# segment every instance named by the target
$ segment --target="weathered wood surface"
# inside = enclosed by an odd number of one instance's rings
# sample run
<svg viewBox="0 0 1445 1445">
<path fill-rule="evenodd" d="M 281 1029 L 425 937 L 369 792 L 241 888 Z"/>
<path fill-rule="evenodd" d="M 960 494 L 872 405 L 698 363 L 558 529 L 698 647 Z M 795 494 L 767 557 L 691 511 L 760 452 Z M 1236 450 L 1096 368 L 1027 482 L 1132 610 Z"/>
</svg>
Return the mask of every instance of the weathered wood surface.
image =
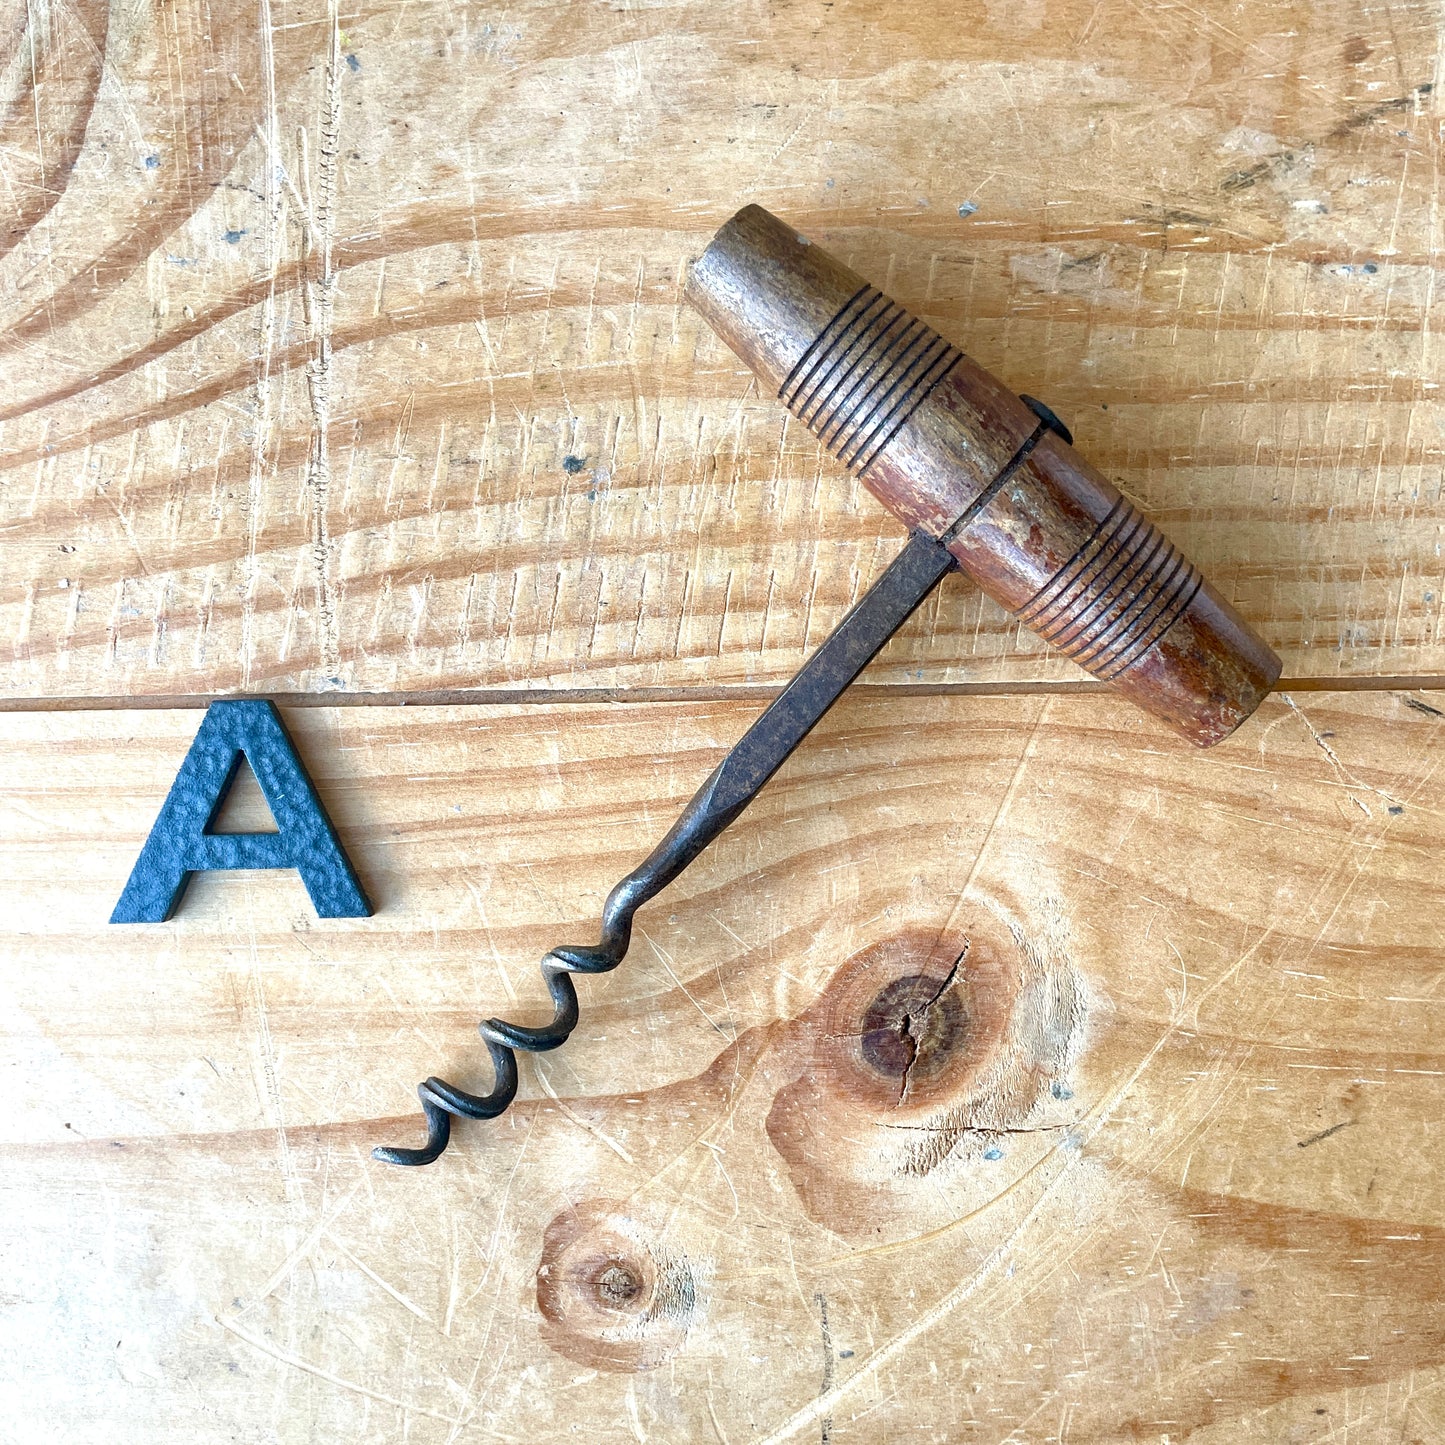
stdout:
<svg viewBox="0 0 1445 1445">
<path fill-rule="evenodd" d="M 541 951 L 592 932 L 600 902 L 755 710 L 713 691 L 781 683 L 897 549 L 902 535 L 681 304 L 682 267 L 737 205 L 756 200 L 801 225 L 1009 382 L 1054 404 L 1091 460 L 1140 500 L 1284 657 L 1287 677 L 1365 683 L 1445 677 L 1439 170 L 1445 76 L 1440 5 L 837 2 L 319 6 L 186 0 L 159 6 L 0 4 L 0 704 L 36 700 L 0 724 L 0 1441 L 195 1442 L 718 1441 L 1431 1441 L 1445 1436 L 1440 1042 L 1440 693 L 1294 691 L 1218 752 L 1201 758 L 1119 702 L 1058 694 L 1076 672 L 951 578 L 854 694 L 697 868 L 647 910 L 626 966 L 583 987 L 583 1026 L 565 1051 L 523 1064 L 522 1101 L 418 1175 L 374 1165 L 370 1145 L 421 1139 L 413 1086 L 431 1071 L 485 1086 L 477 1017 L 542 1015 Z M 290 875 L 198 879 L 174 923 L 132 931 L 104 923 L 200 717 L 196 710 L 54 710 L 215 694 L 687 687 L 705 701 L 463 708 L 293 707 L 286 714 L 379 912 L 372 921 L 319 924 Z M 1043 684 L 1027 697 L 907 697 L 897 683 Z"/>
<path fill-rule="evenodd" d="M 804 226 L 1008 381 L 1053 403 L 1096 463 L 1146 505 L 1282 655 L 1290 676 L 1445 674 L 1441 546 L 1440 7 L 1431 0 L 1371 8 L 1293 2 L 1224 7 L 1086 0 L 933 6 L 865 3 L 518 4 L 491 10 L 430 0 L 382 8 L 192 0 L 152 7 L 9 3 L 0 95 L 0 374 L 0 630 L 7 694 L 166 697 L 246 689 L 363 691 L 474 686 L 709 686 L 781 680 L 898 545 L 898 528 L 836 470 L 679 303 L 683 263 L 738 204 L 755 199 Z M 885 658 L 881 677 L 1026 681 L 1076 675 L 961 586 L 931 610 L 927 647 Z"/>
<path fill-rule="evenodd" d="M 0 721 L 0 887 L 6 899 L 0 1169 L 0 1437 L 107 1441 L 832 1440 L 1436 1441 L 1444 1430 L 1441 988 L 1442 693 L 1382 693 L 1274 698 L 1245 733 L 1201 757 L 1122 704 L 1095 698 L 848 697 L 735 828 L 641 918 L 634 954 L 616 974 L 583 983 L 582 1027 L 560 1054 L 523 1064 L 522 1100 L 497 1124 L 467 1127 L 438 1166 L 414 1174 L 373 1164 L 370 1145 L 421 1136 L 411 1087 L 432 1070 L 484 1084 L 475 1018 L 544 1012 L 535 960 L 553 941 L 589 937 L 605 888 L 650 842 L 754 711 L 746 704 L 290 709 L 286 717 L 379 911 L 375 920 L 317 925 L 294 876 L 200 878 L 172 924 L 117 930 L 103 923 L 199 719 L 195 710 L 12 714 Z"/>
</svg>

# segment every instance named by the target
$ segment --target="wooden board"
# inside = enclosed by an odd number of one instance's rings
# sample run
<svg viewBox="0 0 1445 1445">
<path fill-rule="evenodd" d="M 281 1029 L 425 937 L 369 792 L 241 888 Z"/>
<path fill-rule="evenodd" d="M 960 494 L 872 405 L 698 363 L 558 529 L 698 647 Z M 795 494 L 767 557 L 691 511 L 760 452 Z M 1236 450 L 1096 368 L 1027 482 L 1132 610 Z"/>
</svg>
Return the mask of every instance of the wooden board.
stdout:
<svg viewBox="0 0 1445 1445">
<path fill-rule="evenodd" d="M 874 0 L 321 4 L 187 0 L 148 7 L 1 0 L 0 313 L 0 1439 L 159 1445 L 517 1441 L 1427 1442 L 1445 1437 L 1438 847 L 1442 718 L 1445 680 L 1439 175 L 1445 95 L 1440 6 L 1084 0 L 911 4 Z M 1056 406 L 1089 456 L 1144 504 L 1280 652 L 1293 685 L 1233 742 L 1200 757 L 1097 691 L 958 579 L 949 579 L 740 823 L 642 918 L 625 967 L 582 985 L 583 1023 L 566 1050 L 524 1064 L 518 1105 L 418 1174 L 374 1164 L 372 1145 L 420 1141 L 415 1083 L 432 1072 L 485 1088 L 479 1017 L 542 1017 L 541 952 L 592 933 L 600 903 L 756 711 L 898 550 L 902 533 L 753 382 L 680 301 L 684 266 L 735 207 L 755 200 L 796 222 L 1017 387 Z M 379 912 L 322 924 L 290 874 L 198 878 L 171 924 L 117 929 L 104 922 L 201 716 L 189 702 L 241 691 L 292 698 L 286 716 Z M 485 689 L 497 705 L 370 707 Z"/>
<path fill-rule="evenodd" d="M 586 5 L 530 0 L 498 10 L 426 0 L 381 8 L 186 0 L 154 8 L 10 4 L 9 34 L 23 34 L 0 91 L 6 197 L 0 231 L 0 522 L 6 695 L 170 698 L 243 689 L 364 692 L 470 687 L 714 687 L 782 681 L 898 546 L 898 528 L 832 466 L 680 303 L 683 266 L 735 206 L 759 200 L 813 233 L 1008 380 L 1055 405 L 1091 457 L 1149 508 L 1284 656 L 1287 677 L 1445 674 L 1441 556 L 1440 12 L 1431 0 L 1370 9 L 1281 0 L 1244 7 L 1076 0 L 900 6 L 891 0 Z M 883 660 L 883 680 L 1026 682 L 1077 676 L 962 584 L 943 592 L 914 643 Z"/>
<path fill-rule="evenodd" d="M 10 714 L 0 721 L 0 1022 L 0 1355 L 6 1440 L 288 1441 L 647 1440 L 1434 1441 L 1444 1430 L 1441 982 L 1442 693 L 1280 696 L 1242 736 L 1199 756 L 1126 707 L 1097 698 L 848 697 L 720 844 L 641 915 L 634 953 L 617 973 L 584 983 L 582 1025 L 565 1051 L 523 1065 L 521 1101 L 498 1123 L 466 1127 L 433 1169 L 408 1173 L 371 1162 L 370 1146 L 420 1137 L 412 1085 L 431 1071 L 484 1086 L 477 1017 L 539 1018 L 546 997 L 533 962 L 552 942 L 589 937 L 604 890 L 649 844 L 754 711 L 745 704 L 291 708 L 286 717 L 379 911 L 374 920 L 318 924 L 292 875 L 204 876 L 171 924 L 118 929 L 104 921 L 196 726 L 196 710 Z"/>
</svg>

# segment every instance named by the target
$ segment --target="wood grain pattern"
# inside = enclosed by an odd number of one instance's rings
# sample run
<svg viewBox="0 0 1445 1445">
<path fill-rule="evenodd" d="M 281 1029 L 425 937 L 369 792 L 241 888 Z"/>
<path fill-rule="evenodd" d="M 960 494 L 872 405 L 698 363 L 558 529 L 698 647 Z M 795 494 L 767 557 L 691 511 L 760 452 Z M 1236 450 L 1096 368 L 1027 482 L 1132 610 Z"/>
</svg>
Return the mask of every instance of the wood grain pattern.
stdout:
<svg viewBox="0 0 1445 1445">
<path fill-rule="evenodd" d="M 1445 79 L 1438 0 L 1377 7 L 1116 0 L 518 3 L 175 0 L 154 7 L 0 0 L 0 408 L 0 709 L 0 767 L 0 1440 L 249 1445 L 581 1439 L 609 1442 L 1422 1442 L 1445 1437 L 1438 864 L 1442 693 L 1386 690 L 1390 678 L 1445 679 L 1439 178 Z M 420 1140 L 414 1084 L 433 1070 L 484 1087 L 478 1017 L 543 1017 L 540 952 L 591 931 L 606 888 L 658 835 L 757 707 L 735 695 L 780 684 L 895 553 L 902 533 L 682 304 L 683 265 L 748 201 L 784 214 L 1016 389 L 1041 397 L 1284 657 L 1286 676 L 1376 691 L 1289 691 L 1213 755 L 1199 756 L 1121 702 L 1065 694 L 1078 672 L 952 578 L 817 732 L 736 828 L 649 910 L 624 968 L 583 985 L 582 1027 L 560 1054 L 524 1062 L 520 1103 L 419 1176 L 375 1165 L 370 1146 Z M 322 926 L 289 875 L 199 878 L 173 923 L 130 931 L 104 923 L 200 717 L 163 701 L 245 690 L 337 698 L 457 689 L 654 689 L 655 702 L 286 709 L 378 916 Z M 917 696 L 932 683 L 1043 688 L 1022 696 Z"/>
<path fill-rule="evenodd" d="M 720 686 L 781 681 L 897 548 L 897 528 L 769 401 L 680 304 L 681 269 L 723 217 L 749 199 L 787 215 L 1005 379 L 1056 406 L 1091 459 L 1140 501 L 1284 658 L 1289 677 L 1442 674 L 1439 214 L 1439 5 L 1420 0 L 1375 10 L 1278 0 L 1241 9 L 1085 0 L 921 7 L 874 0 L 600 6 L 529 0 L 495 13 L 424 0 L 397 9 L 187 0 L 159 8 L 8 4 L 5 32 L 22 36 L 0 79 L 5 191 L 0 255 L 0 639 L 9 696 L 115 696 L 493 686 Z M 968 588 L 940 597 L 923 651 L 883 659 L 883 680 L 1060 680 L 1078 675 Z"/>
<path fill-rule="evenodd" d="M 0 721 L 0 883 L 5 893 L 0 1135 L 0 1359 L 7 1439 L 409 1441 L 584 1438 L 597 1441 L 1434 1440 L 1445 1430 L 1439 982 L 1442 694 L 1320 694 L 1272 698 L 1251 728 L 1204 757 L 1105 698 L 848 697 L 714 851 L 639 917 L 638 947 L 619 972 L 585 983 L 581 1029 L 559 1055 L 523 1061 L 522 1100 L 421 1174 L 374 1165 L 368 1147 L 419 1132 L 411 1085 L 440 1064 L 463 1080 L 483 1066 L 476 1017 L 546 1011 L 535 959 L 551 942 L 589 932 L 607 885 L 646 847 L 753 712 L 745 704 L 291 709 L 286 719 L 380 912 L 374 920 L 317 925 L 294 877 L 202 877 L 173 923 L 121 931 L 103 922 L 198 721 L 196 711 L 11 714 Z"/>
</svg>

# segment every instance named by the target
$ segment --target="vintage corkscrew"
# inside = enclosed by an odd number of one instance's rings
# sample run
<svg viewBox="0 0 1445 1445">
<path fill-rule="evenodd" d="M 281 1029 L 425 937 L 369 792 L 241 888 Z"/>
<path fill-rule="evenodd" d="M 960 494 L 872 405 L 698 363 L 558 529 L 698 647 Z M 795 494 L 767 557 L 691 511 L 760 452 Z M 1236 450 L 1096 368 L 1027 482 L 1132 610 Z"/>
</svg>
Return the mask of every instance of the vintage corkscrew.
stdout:
<svg viewBox="0 0 1445 1445">
<path fill-rule="evenodd" d="M 540 963 L 556 1011 L 550 1024 L 533 1028 L 490 1018 L 479 1025 L 495 1069 L 492 1092 L 477 1096 L 433 1076 L 418 1087 L 429 1136 L 421 1148 L 378 1147 L 373 1156 L 400 1165 L 430 1164 L 448 1147 L 452 1117 L 491 1118 L 506 1110 L 518 1090 L 516 1051 L 543 1052 L 563 1044 L 578 1023 L 578 998 L 571 974 L 611 971 L 627 953 L 635 911 L 675 879 L 745 808 L 840 695 L 949 570 L 957 567 L 1052 645 L 1200 747 L 1220 741 L 1252 714 L 1279 676 L 1280 660 L 1154 525 L 1073 450 L 1070 433 L 1045 405 L 1018 396 L 922 323 L 765 209 L 750 205 L 727 222 L 689 273 L 685 295 L 778 398 L 910 529 L 910 539 L 895 560 L 717 767 L 649 857 L 611 889 L 597 945 L 554 947 Z"/>
</svg>

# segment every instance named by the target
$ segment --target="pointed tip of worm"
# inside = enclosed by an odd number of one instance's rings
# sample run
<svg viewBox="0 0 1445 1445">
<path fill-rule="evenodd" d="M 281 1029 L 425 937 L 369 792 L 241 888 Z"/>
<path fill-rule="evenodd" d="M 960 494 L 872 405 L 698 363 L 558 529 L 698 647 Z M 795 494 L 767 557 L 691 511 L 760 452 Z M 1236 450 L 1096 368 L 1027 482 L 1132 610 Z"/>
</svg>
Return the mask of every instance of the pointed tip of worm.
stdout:
<svg viewBox="0 0 1445 1445">
<path fill-rule="evenodd" d="M 435 1161 L 445 1149 L 444 1145 L 439 1148 L 424 1147 L 416 1149 L 386 1146 L 375 1146 L 371 1152 L 373 1159 L 386 1163 L 406 1167 L 415 1167 L 427 1165 Z"/>
<path fill-rule="evenodd" d="M 418 1086 L 418 1096 L 422 1104 L 427 1133 L 426 1143 L 419 1148 L 377 1146 L 372 1149 L 372 1157 L 380 1162 L 406 1167 L 417 1167 L 433 1163 L 448 1147 L 451 1134 L 451 1117 L 430 1095 L 427 1081 Z"/>
</svg>

